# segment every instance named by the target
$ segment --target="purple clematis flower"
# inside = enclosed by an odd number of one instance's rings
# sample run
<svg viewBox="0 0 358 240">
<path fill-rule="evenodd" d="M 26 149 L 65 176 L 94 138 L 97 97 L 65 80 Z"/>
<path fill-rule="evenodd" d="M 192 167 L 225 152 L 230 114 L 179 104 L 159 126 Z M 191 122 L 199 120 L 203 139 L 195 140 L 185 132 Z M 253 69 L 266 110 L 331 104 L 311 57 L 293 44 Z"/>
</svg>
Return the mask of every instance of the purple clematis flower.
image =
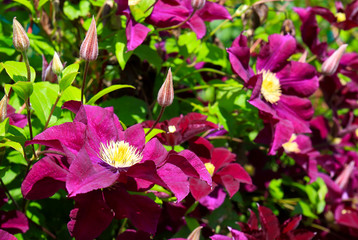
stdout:
<svg viewBox="0 0 358 240">
<path fill-rule="evenodd" d="M 117 13 L 117 14 L 126 16 L 127 20 L 126 31 L 127 43 L 127 47 L 128 51 L 131 51 L 135 49 L 140 45 L 142 44 L 145 39 L 147 35 L 151 30 L 142 24 L 136 22 L 130 12 L 129 5 L 129 1 L 127 0 L 115 0 L 118 6 Z"/>
<path fill-rule="evenodd" d="M 7 117 L 9 117 L 9 124 L 12 125 L 16 126 L 20 128 L 24 128 L 27 124 L 28 123 L 26 115 L 22 114 L 18 114 L 12 106 L 8 104 L 7 107 Z"/>
<path fill-rule="evenodd" d="M 275 154 L 276 150 L 284 143 L 288 141 L 293 133 L 310 133 L 309 121 L 313 115 L 313 110 L 311 102 L 305 98 L 314 93 L 318 87 L 318 80 L 314 66 L 305 63 L 287 60 L 296 51 L 296 41 L 292 36 L 288 35 L 284 36 L 276 34 L 269 36 L 268 43 L 263 44 L 257 59 L 256 70 L 256 75 L 249 65 L 250 55 L 246 37 L 241 35 L 234 41 L 232 47 L 227 50 L 229 54 L 230 61 L 234 72 L 238 74 L 243 80 L 248 88 L 252 88 L 253 92 L 249 102 L 259 109 L 260 117 L 264 120 L 265 128 L 258 136 L 258 141 L 261 142 L 265 139 L 269 139 L 271 145 L 269 154 Z"/>
<path fill-rule="evenodd" d="M 195 154 L 187 150 L 178 153 L 167 151 L 155 137 L 145 144 L 145 136 L 143 128 L 138 124 L 123 130 L 117 117 L 113 113 L 113 109 L 90 106 L 84 106 L 77 102 L 70 102 L 65 104 L 65 108 L 77 113 L 74 121 L 49 128 L 26 144 L 34 143 L 48 146 L 48 154 L 34 165 L 22 184 L 22 192 L 25 198 L 36 199 L 48 197 L 55 193 L 59 188 L 66 188 L 69 197 L 75 199 L 75 207 L 70 214 L 71 220 L 68 224 L 69 232 L 77 239 L 91 239 L 100 235 L 102 231 L 108 227 L 114 217 L 120 219 L 128 217 L 136 228 L 151 234 L 155 233 L 161 209 L 155 202 L 146 196 L 134 195 L 129 194 L 128 191 L 138 192 L 145 191 L 151 188 L 155 183 L 171 190 L 180 202 L 189 192 L 189 177 L 195 177 L 205 181 L 211 186 L 210 175 L 201 161 Z"/>
<path fill-rule="evenodd" d="M 201 158 L 212 177 L 213 181 L 213 188 L 203 181 L 199 179 L 193 178 L 190 179 L 190 190 L 194 198 L 209 209 L 214 210 L 222 204 L 225 198 L 225 193 L 218 186 L 224 186 L 231 197 L 239 190 L 240 183 L 252 184 L 250 177 L 240 164 L 234 163 L 236 159 L 236 155 L 224 148 L 215 148 L 207 139 L 200 137 L 196 137 L 189 141 L 189 148 Z"/>
<path fill-rule="evenodd" d="M 191 0 L 158 0 L 154 7 L 153 11 L 149 18 L 147 18 L 148 23 L 161 28 L 169 27 L 177 25 L 183 22 L 191 15 L 194 10 L 191 4 Z M 180 27 L 186 28 L 190 28 L 196 33 L 198 40 L 204 37 L 206 33 L 206 27 L 204 21 L 209 21 L 221 19 L 232 19 L 229 13 L 226 8 L 214 2 L 206 1 L 205 6 L 201 9 L 196 11 L 190 19 L 184 24 Z"/>
</svg>

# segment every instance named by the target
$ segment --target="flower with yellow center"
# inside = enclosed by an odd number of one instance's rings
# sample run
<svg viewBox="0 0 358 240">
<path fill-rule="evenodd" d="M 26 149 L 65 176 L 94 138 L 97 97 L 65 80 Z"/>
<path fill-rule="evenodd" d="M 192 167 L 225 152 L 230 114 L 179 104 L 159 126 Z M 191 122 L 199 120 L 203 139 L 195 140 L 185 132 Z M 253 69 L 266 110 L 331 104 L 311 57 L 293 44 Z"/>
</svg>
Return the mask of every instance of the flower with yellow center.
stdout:
<svg viewBox="0 0 358 240">
<path fill-rule="evenodd" d="M 205 166 L 209 173 L 212 178 L 213 175 L 215 170 L 215 166 L 211 163 L 205 163 Z"/>
<path fill-rule="evenodd" d="M 103 161 L 112 166 L 116 168 L 124 168 L 132 166 L 137 163 L 139 163 L 142 159 L 143 158 L 142 154 L 138 151 L 136 147 L 132 146 L 127 142 L 123 141 L 110 141 L 109 143 L 105 144 L 101 143 L 100 146 L 100 152 L 99 156 Z"/>
<path fill-rule="evenodd" d="M 281 146 L 284 148 L 285 152 L 290 153 L 299 153 L 300 151 L 299 147 L 297 143 L 298 142 L 293 142 L 296 140 L 297 136 L 294 134 L 292 134 L 291 137 L 288 142 L 285 143 Z"/>
<path fill-rule="evenodd" d="M 345 13 L 339 12 L 335 14 L 338 24 L 340 22 L 342 22 L 346 21 L 346 17 Z"/>
<path fill-rule="evenodd" d="M 274 104 L 278 102 L 280 98 L 281 94 L 281 90 L 280 83 L 279 79 L 275 76 L 277 75 L 268 70 L 263 70 L 262 72 L 261 70 L 262 75 L 262 79 L 261 92 L 266 101 L 272 104 Z"/>
</svg>

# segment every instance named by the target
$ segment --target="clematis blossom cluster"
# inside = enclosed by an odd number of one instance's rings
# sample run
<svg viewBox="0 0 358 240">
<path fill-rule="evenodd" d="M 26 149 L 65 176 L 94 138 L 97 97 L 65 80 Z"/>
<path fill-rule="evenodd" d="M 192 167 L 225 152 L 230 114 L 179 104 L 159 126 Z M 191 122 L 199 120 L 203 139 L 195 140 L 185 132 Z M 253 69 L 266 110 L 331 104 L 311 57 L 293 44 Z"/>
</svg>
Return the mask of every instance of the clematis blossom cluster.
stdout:
<svg viewBox="0 0 358 240">
<path fill-rule="evenodd" d="M 113 114 L 113 108 L 104 108 L 93 106 L 85 106 L 77 102 L 68 102 L 63 106 L 77 114 L 73 121 L 46 129 L 26 144 L 40 144 L 46 146 L 45 156 L 34 165 L 22 184 L 22 192 L 25 198 L 32 199 L 39 199 L 49 197 L 60 189 L 66 190 L 69 198 L 74 199 L 75 205 L 70 214 L 71 219 L 67 226 L 71 235 L 77 239 L 91 239 L 100 235 L 109 225 L 113 218 L 121 219 L 128 218 L 137 229 L 155 235 L 157 225 L 161 210 L 160 206 L 148 197 L 131 193 L 140 193 L 148 190 L 155 184 L 162 186 L 172 192 L 179 202 L 189 194 L 189 178 L 198 178 L 211 186 L 212 179 L 204 164 L 193 152 L 187 150 L 177 153 L 173 151 L 168 152 L 155 137 L 146 143 L 144 130 L 139 124 L 123 129 L 116 115 Z"/>
</svg>

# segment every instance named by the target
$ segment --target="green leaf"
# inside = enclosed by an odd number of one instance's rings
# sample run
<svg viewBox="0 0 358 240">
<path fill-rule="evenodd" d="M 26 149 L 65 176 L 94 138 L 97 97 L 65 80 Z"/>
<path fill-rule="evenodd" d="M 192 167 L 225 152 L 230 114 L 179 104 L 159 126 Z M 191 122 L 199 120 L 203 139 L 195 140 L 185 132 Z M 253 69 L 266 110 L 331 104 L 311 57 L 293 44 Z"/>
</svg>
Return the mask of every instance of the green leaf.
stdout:
<svg viewBox="0 0 358 240">
<path fill-rule="evenodd" d="M 153 64 L 158 71 L 161 69 L 162 65 L 162 60 L 160 56 L 158 55 L 157 51 L 153 50 L 153 49 L 146 45 L 140 45 L 134 50 L 134 54 L 141 58 L 142 60 L 146 60 L 150 63 Z"/>
<path fill-rule="evenodd" d="M 284 196 L 284 192 L 283 192 L 281 187 L 282 185 L 282 179 L 272 179 L 269 185 L 269 191 L 272 196 L 277 199 L 282 199 Z"/>
<path fill-rule="evenodd" d="M 62 75 L 65 76 L 68 74 L 77 72 L 75 73 L 77 73 L 79 69 L 79 64 L 75 63 L 73 64 L 72 64 L 68 66 L 64 69 L 63 68 Z"/>
<path fill-rule="evenodd" d="M 153 9 L 149 9 L 155 2 L 155 0 L 142 0 L 137 3 L 137 4 L 128 6 L 130 7 L 131 14 L 137 22 L 143 22 L 147 16 L 148 17 L 151 14 L 152 10 Z"/>
<path fill-rule="evenodd" d="M 21 99 L 25 101 L 30 97 L 33 92 L 33 83 L 31 82 L 25 82 L 19 81 L 14 84 L 10 85 L 11 84 L 6 84 L 5 87 L 7 88 L 11 87 L 14 91 Z"/>
<path fill-rule="evenodd" d="M 40 0 L 38 4 L 38 5 L 37 9 L 40 10 L 44 4 L 45 4 L 50 0 Z"/>
<path fill-rule="evenodd" d="M 7 118 L 2 122 L 0 124 L 0 140 L 2 140 L 5 136 L 8 130 L 9 126 L 9 118 Z"/>
<path fill-rule="evenodd" d="M 297 205 L 296 205 L 294 210 L 292 214 L 295 215 L 302 214 L 307 217 L 316 219 L 318 218 L 317 215 L 315 215 L 311 209 L 309 204 L 307 202 L 300 200 Z"/>
<path fill-rule="evenodd" d="M 47 82 L 39 82 L 34 84 L 34 90 L 33 95 L 32 95 L 30 100 L 35 113 L 43 125 L 45 125 L 51 111 L 51 109 L 56 99 L 58 92 L 58 85 Z M 57 120 L 55 118 L 51 118 L 54 120 L 50 122 L 50 123 Z"/>
<path fill-rule="evenodd" d="M 3 166 L 0 166 L 0 177 L 2 180 L 8 170 L 10 169 L 10 166 L 5 166 L 7 167 Z"/>
<path fill-rule="evenodd" d="M 29 0 L 14 0 L 14 2 L 17 2 L 23 5 L 31 11 L 32 15 L 35 15 L 36 13 L 33 5 L 31 1 Z"/>
<path fill-rule="evenodd" d="M 161 129 L 153 128 L 153 130 L 147 135 L 146 135 L 145 139 L 146 137 L 146 143 L 150 140 L 155 136 L 160 133 L 164 133 L 165 131 Z M 148 132 L 150 128 L 144 128 L 145 133 L 147 133 Z"/>
<path fill-rule="evenodd" d="M 8 61 L 0 64 L 2 64 L 10 78 L 16 82 L 21 81 L 28 81 L 27 76 L 27 71 L 26 66 L 24 62 Z M 31 78 L 31 82 L 33 82 L 35 80 L 36 74 L 34 69 L 30 66 Z"/>
<path fill-rule="evenodd" d="M 121 30 L 116 34 L 116 38 L 117 42 L 115 44 L 115 51 L 116 57 L 120 66 L 123 71 L 124 69 L 126 64 L 131 55 L 132 55 L 133 51 L 126 51 L 127 49 L 127 43 L 125 29 Z"/>
<path fill-rule="evenodd" d="M 65 1 L 63 10 L 65 15 L 71 20 L 74 20 L 81 16 L 82 17 L 84 17 L 89 13 L 90 9 L 90 4 L 89 2 L 85 0 L 82 0 L 78 3 L 80 4 L 74 4 L 69 1 Z"/>
<path fill-rule="evenodd" d="M 90 1 L 93 6 L 100 7 L 107 1 L 105 0 L 90 0 Z"/>
<path fill-rule="evenodd" d="M 71 86 L 76 77 L 78 73 L 79 72 L 73 72 L 68 74 L 67 74 L 62 78 L 61 79 L 59 83 L 60 91 L 61 93 L 65 91 L 69 86 Z"/>
<path fill-rule="evenodd" d="M 131 88 L 135 89 L 136 88 L 130 85 L 113 85 L 109 87 L 104 89 L 99 92 L 89 100 L 86 104 L 91 105 L 95 103 L 98 99 L 107 94 L 116 90 L 124 88 Z"/>
<path fill-rule="evenodd" d="M 10 147 L 14 149 L 23 155 L 21 156 L 24 156 L 24 151 L 22 145 L 20 143 L 12 141 L 5 141 L 7 142 L 0 143 L 0 148 L 3 147 Z"/>
</svg>

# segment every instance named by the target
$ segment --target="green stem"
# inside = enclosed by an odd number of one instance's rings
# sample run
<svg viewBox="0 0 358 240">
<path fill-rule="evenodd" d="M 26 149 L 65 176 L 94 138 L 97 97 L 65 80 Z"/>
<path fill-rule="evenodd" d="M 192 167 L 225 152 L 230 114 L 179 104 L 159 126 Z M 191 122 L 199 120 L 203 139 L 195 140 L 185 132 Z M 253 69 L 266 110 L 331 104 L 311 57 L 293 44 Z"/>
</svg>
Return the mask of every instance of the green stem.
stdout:
<svg viewBox="0 0 358 240">
<path fill-rule="evenodd" d="M 30 97 L 24 102 L 26 103 L 27 115 L 28 125 L 29 123 L 30 140 L 34 139 L 33 138 L 32 124 L 31 119 L 31 108 Z M 31 82 L 31 73 L 29 61 L 27 56 L 26 51 L 23 51 L 22 53 L 25 63 L 27 71 L 27 76 L 28 82 Z M 34 156 L 37 157 L 34 146 L 32 143 L 32 148 Z"/>
<path fill-rule="evenodd" d="M 59 100 L 60 100 L 61 96 L 61 94 L 59 93 L 54 104 L 52 108 L 49 116 L 44 127 L 43 131 L 46 130 L 50 121 L 51 117 L 52 116 L 55 109 Z"/>
<path fill-rule="evenodd" d="M 20 209 L 20 207 L 10 193 L 6 187 L 6 186 L 1 178 L 0 181 L 1 185 L 4 190 L 15 206 L 19 211 Z"/>
<path fill-rule="evenodd" d="M 190 15 L 182 22 L 176 25 L 164 28 L 160 28 L 156 30 L 159 31 L 157 32 L 162 31 L 170 30 L 181 27 L 183 25 L 188 21 L 189 21 L 191 17 L 195 14 L 196 10 L 195 8 Z"/>
<path fill-rule="evenodd" d="M 157 119 L 150 129 L 146 134 L 146 136 L 153 130 L 156 125 L 160 120 L 164 112 L 165 108 L 166 107 L 161 107 L 161 109 L 159 115 Z"/>
<path fill-rule="evenodd" d="M 81 102 L 83 105 L 83 99 L 84 95 L 85 85 L 87 74 L 89 66 L 89 61 L 86 61 L 85 65 L 84 74 L 82 86 L 81 91 Z"/>
</svg>

